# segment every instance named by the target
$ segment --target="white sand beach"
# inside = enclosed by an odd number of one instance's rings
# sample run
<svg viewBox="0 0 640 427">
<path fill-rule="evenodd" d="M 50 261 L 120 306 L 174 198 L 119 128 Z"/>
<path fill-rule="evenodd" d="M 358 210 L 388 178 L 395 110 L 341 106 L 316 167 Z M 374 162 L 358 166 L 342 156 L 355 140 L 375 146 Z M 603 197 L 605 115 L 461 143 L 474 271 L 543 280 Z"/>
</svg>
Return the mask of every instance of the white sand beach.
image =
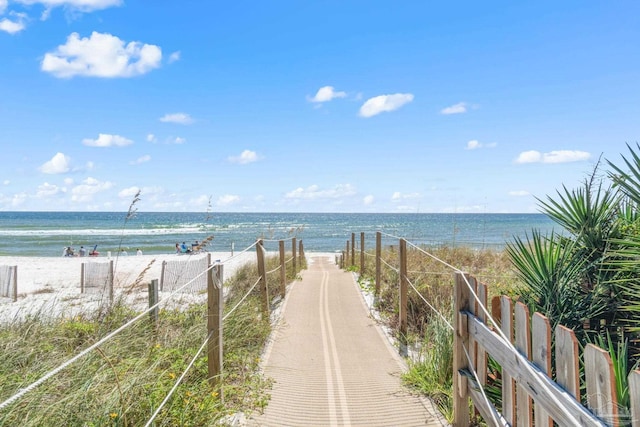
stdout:
<svg viewBox="0 0 640 427">
<path fill-rule="evenodd" d="M 81 264 L 94 262 L 103 263 L 114 260 L 114 298 L 124 297 L 127 304 L 139 310 L 148 308 L 148 283 L 154 279 L 160 280 L 163 261 L 179 260 L 186 262 L 199 259 L 207 255 L 189 255 L 161 254 L 159 255 L 133 255 L 114 257 L 28 257 L 0 256 L 0 266 L 17 266 L 17 302 L 9 298 L 0 297 L 0 324 L 22 319 L 31 315 L 36 315 L 42 318 L 71 317 L 80 314 L 90 314 L 107 301 L 105 294 L 81 294 Z M 209 252 L 212 262 L 220 261 L 224 266 L 224 279 L 232 277 L 238 268 L 247 263 L 256 262 L 256 255 L 253 250 L 233 255 L 229 252 Z M 206 293 L 183 293 L 159 292 L 159 298 L 164 301 L 162 307 L 174 307 L 206 302 Z M 312 256 L 324 256 L 334 261 L 335 253 L 307 253 L 307 260 Z M 131 287 L 136 281 L 138 285 Z"/>
<path fill-rule="evenodd" d="M 105 263 L 112 259 L 114 263 L 114 297 L 125 296 L 127 303 L 141 310 L 148 306 L 148 283 L 154 279 L 160 280 L 163 261 L 178 260 L 189 262 L 207 255 L 189 255 L 161 254 L 159 255 L 129 255 L 109 258 L 105 256 L 93 257 L 26 257 L 0 256 L 0 265 L 9 266 L 17 266 L 17 301 L 7 298 L 0 297 L 0 323 L 5 323 L 31 315 L 47 317 L 72 316 L 82 313 L 89 313 L 99 307 L 105 300 L 106 296 L 99 294 L 81 294 L 81 263 Z M 255 252 L 250 251 L 232 256 L 230 252 L 218 252 L 210 253 L 212 263 L 218 260 L 224 264 L 224 278 L 231 277 L 238 268 L 246 263 L 255 261 L 256 257 Z M 169 299 L 168 307 L 206 300 L 206 295 L 185 293 L 169 298 L 169 292 L 160 292 L 160 299 Z M 136 282 L 140 283 L 132 290 L 131 286 Z"/>
</svg>

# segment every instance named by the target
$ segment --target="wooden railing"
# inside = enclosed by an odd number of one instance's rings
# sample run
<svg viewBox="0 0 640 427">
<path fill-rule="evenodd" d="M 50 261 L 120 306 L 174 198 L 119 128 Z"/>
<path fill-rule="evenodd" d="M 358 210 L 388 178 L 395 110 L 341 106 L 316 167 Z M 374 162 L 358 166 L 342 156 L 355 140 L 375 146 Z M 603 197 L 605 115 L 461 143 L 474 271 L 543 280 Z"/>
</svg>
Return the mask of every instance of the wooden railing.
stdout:
<svg viewBox="0 0 640 427">
<path fill-rule="evenodd" d="M 561 325 L 552 330 L 548 319 L 540 313 L 530 314 L 527 306 L 506 296 L 495 296 L 488 307 L 488 287 L 469 275 L 457 270 L 454 274 L 454 319 L 453 402 L 454 426 L 467 427 L 470 423 L 469 401 L 490 426 L 549 426 L 557 425 L 570 427 L 587 426 L 625 426 L 640 427 L 640 371 L 632 371 L 628 377 L 630 408 L 628 415 L 619 409 L 613 364 L 608 352 L 592 344 L 587 344 L 582 351 L 573 331 Z M 398 337 L 405 337 L 407 330 L 407 241 L 401 237 L 398 241 L 399 301 Z M 366 273 L 364 232 L 360 234 L 359 259 L 356 259 L 356 236 L 353 232 L 338 260 L 342 268 L 358 269 L 361 274 Z M 487 397 L 484 389 L 496 378 L 488 378 L 488 362 L 490 358 L 501 367 L 501 408 L 496 408 Z M 375 242 L 375 255 L 375 293 L 379 294 L 381 282 L 381 233 L 377 232 Z M 580 396 L 581 384 L 580 363 L 583 359 L 585 399 Z"/>
</svg>

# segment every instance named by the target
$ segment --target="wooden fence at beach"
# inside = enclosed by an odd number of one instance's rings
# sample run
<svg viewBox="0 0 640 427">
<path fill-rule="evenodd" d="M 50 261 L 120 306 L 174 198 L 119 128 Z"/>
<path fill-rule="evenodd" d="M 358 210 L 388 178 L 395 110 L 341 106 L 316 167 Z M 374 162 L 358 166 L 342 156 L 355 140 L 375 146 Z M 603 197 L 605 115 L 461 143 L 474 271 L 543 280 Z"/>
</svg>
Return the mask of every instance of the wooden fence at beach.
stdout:
<svg viewBox="0 0 640 427">
<path fill-rule="evenodd" d="M 0 265 L 0 297 L 9 298 L 13 300 L 14 302 L 17 301 L 17 266 Z"/>
<path fill-rule="evenodd" d="M 553 426 L 554 422 L 561 426 L 625 426 L 640 427 L 640 370 L 632 371 L 628 377 L 630 410 L 619 405 L 613 362 L 608 352 L 592 344 L 587 344 L 582 351 L 573 331 L 561 325 L 552 330 L 548 319 L 540 313 L 529 313 L 527 306 L 506 296 L 495 296 L 488 305 L 488 287 L 470 275 L 457 271 L 453 278 L 454 300 L 453 336 L 454 342 L 453 377 L 453 426 L 466 427 L 470 424 L 469 402 L 490 426 Z M 403 338 L 407 332 L 407 306 L 409 294 L 407 264 L 407 241 L 399 238 L 398 245 L 399 282 L 398 335 Z M 365 251 L 365 235 L 361 232 L 358 251 L 355 233 L 351 237 L 338 260 L 342 268 L 359 267 L 360 275 L 365 273 Z M 381 234 L 377 232 L 375 247 L 375 293 L 380 294 L 382 261 L 381 256 Z M 487 397 L 485 389 L 499 385 L 501 408 L 496 408 Z M 499 365 L 501 370 L 497 377 L 489 374 L 489 359 Z M 584 376 L 581 383 L 581 359 Z M 586 396 L 581 396 L 581 390 L 586 390 Z"/>
</svg>

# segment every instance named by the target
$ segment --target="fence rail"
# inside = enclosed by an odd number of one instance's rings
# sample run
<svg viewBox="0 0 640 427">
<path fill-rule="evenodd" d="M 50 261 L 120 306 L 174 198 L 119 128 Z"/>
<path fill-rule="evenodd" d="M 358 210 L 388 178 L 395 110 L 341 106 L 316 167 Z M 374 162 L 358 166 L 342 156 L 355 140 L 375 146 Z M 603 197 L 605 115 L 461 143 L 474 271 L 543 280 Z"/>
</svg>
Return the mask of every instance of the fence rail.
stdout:
<svg viewBox="0 0 640 427">
<path fill-rule="evenodd" d="M 469 401 L 490 426 L 553 426 L 554 422 L 561 426 L 623 426 L 640 427 L 640 369 L 629 373 L 630 412 L 626 414 L 619 408 L 613 364 L 608 352 L 592 344 L 587 344 L 580 354 L 579 344 L 572 330 L 560 325 L 553 331 L 547 318 L 539 313 L 530 314 L 527 306 L 506 296 L 494 296 L 488 305 L 489 289 L 473 277 L 441 261 L 452 269 L 453 305 L 454 318 L 452 323 L 454 344 L 453 371 L 453 426 L 467 427 L 470 422 Z M 375 282 L 375 293 L 379 296 L 381 284 L 381 270 L 385 265 L 398 273 L 398 315 L 397 330 L 401 348 L 407 332 L 407 303 L 410 288 L 417 291 L 410 281 L 407 269 L 408 245 L 434 258 L 434 256 L 401 238 L 397 238 L 398 269 L 382 258 L 382 232 L 375 234 L 375 249 L 366 255 L 375 255 L 375 272 L 370 272 Z M 338 260 L 340 267 L 366 273 L 364 232 L 360 234 L 359 258 L 356 257 L 356 234 L 352 233 Z M 496 379 L 488 377 L 488 365 L 490 358 L 501 367 L 501 408 L 496 408 L 484 391 L 489 382 Z M 581 359 L 584 370 L 585 407 L 581 402 Z"/>
</svg>

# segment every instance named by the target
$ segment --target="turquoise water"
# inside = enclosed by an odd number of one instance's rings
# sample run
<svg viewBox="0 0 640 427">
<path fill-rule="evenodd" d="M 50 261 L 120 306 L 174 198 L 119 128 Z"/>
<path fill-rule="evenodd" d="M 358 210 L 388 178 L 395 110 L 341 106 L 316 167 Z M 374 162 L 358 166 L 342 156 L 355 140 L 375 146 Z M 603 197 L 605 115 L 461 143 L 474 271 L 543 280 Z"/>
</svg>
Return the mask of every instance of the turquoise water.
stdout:
<svg viewBox="0 0 640 427">
<path fill-rule="evenodd" d="M 306 252 L 332 252 L 342 250 L 354 232 L 358 241 L 360 232 L 365 232 L 367 241 L 373 242 L 375 232 L 379 231 L 394 236 L 403 237 L 416 244 L 442 244 L 500 248 L 514 236 L 523 236 L 533 228 L 547 232 L 553 229 L 554 223 L 542 214 L 436 214 L 304 213 L 159 213 L 138 212 L 133 218 L 126 220 L 125 212 L 0 212 L 0 255 L 41 256 L 61 256 L 63 247 L 67 246 L 91 248 L 98 244 L 98 251 L 104 253 L 124 248 L 132 255 L 138 247 L 146 254 L 174 252 L 175 243 L 201 241 L 208 236 L 214 236 L 209 246 L 208 251 L 231 251 L 232 243 L 236 251 L 242 250 L 260 238 L 277 240 L 294 236 L 303 240 Z M 391 244 L 398 241 L 385 235 L 383 244 Z M 277 243 L 266 241 L 267 249 L 277 249 Z"/>
</svg>

